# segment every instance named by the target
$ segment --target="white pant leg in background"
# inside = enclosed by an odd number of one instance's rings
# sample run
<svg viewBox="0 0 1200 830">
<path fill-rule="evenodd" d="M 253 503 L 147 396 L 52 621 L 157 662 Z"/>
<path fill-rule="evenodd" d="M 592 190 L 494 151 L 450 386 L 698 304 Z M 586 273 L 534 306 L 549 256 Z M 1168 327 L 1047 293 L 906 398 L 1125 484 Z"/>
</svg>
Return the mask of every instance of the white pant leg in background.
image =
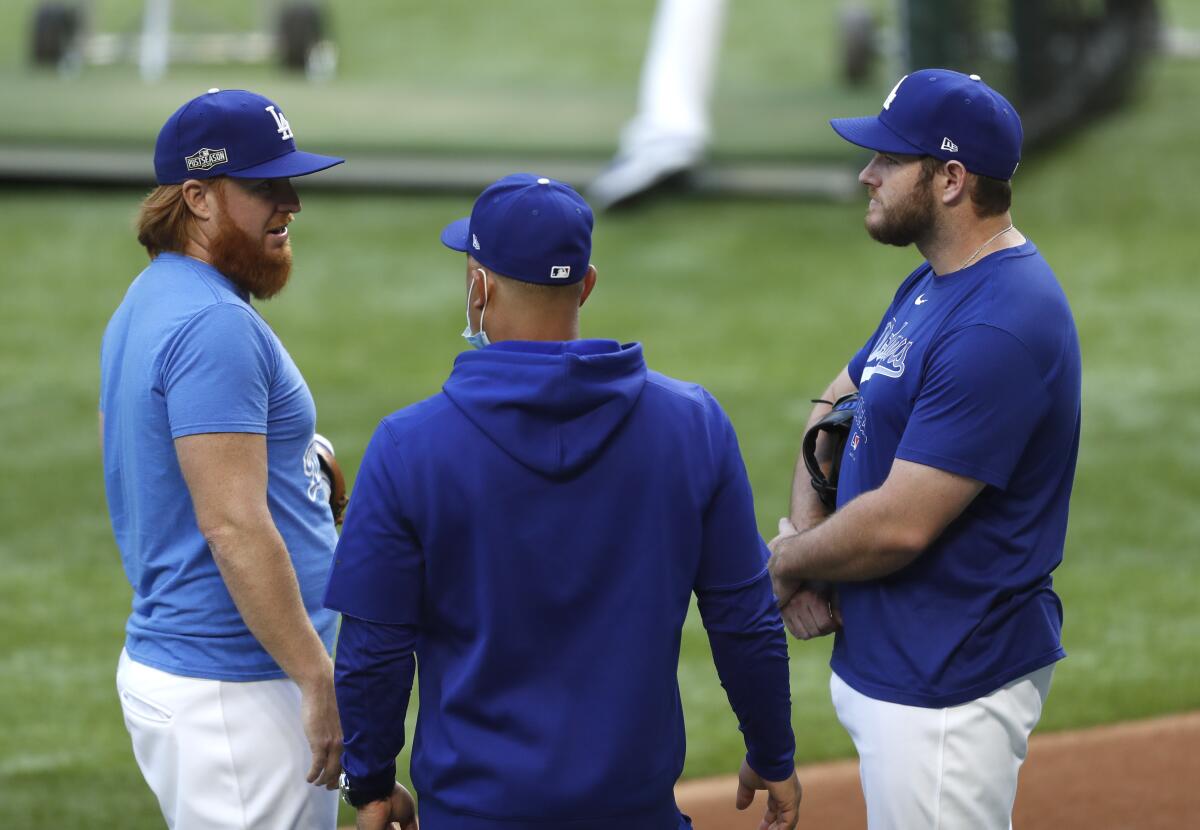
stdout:
<svg viewBox="0 0 1200 830">
<path fill-rule="evenodd" d="M 831 694 L 837 715 L 856 746 L 870 830 L 1006 830 L 1010 827 L 1019 769 L 1027 754 L 1029 736 L 1039 719 L 1049 690 L 1054 665 L 1030 673 L 981 698 L 956 706 L 940 709 L 907 706 L 878 700 L 857 692 L 834 673 L 831 678 Z"/>
<path fill-rule="evenodd" d="M 709 106 L 725 15 L 725 0 L 659 0 L 652 28 L 649 46 L 642 68 L 637 116 L 622 130 L 621 154 L 634 155 L 653 145 L 666 142 L 676 146 L 683 152 L 697 159 L 707 143 L 710 130 Z"/>
<path fill-rule="evenodd" d="M 122 650 L 117 673 L 117 689 L 138 765 L 158 800 L 168 827 L 180 830 L 332 830 L 336 826 L 337 794 L 305 782 L 312 755 L 301 726 L 300 689 L 289 679 L 246 682 L 208 680 L 175 675 L 135 662 Z"/>
<path fill-rule="evenodd" d="M 696 166 L 702 160 L 709 138 L 709 105 L 724 22 L 725 0 L 659 0 L 646 56 L 642 66 L 637 115 L 622 129 L 617 156 L 588 186 L 588 198 L 595 210 L 606 210 L 636 198 Z"/>
</svg>

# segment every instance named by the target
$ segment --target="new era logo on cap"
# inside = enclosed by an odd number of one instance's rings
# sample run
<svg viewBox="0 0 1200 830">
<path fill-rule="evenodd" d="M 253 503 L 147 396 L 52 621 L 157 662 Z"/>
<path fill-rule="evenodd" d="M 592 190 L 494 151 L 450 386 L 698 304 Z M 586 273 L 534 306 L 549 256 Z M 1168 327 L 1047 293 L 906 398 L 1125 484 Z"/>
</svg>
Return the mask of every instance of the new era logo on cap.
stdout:
<svg viewBox="0 0 1200 830">
<path fill-rule="evenodd" d="M 958 146 L 948 137 L 944 137 L 942 141 L 941 148 L 943 150 L 949 152 L 957 153 L 959 150 Z"/>
</svg>

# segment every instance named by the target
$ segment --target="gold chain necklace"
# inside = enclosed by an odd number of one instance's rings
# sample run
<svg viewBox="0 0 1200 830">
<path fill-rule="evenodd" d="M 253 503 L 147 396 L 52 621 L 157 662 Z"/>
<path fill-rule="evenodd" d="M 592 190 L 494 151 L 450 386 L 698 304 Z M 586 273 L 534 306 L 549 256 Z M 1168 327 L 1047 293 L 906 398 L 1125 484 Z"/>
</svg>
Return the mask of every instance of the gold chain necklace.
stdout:
<svg viewBox="0 0 1200 830">
<path fill-rule="evenodd" d="M 986 247 L 1001 236 L 1014 229 L 1014 224 L 1010 223 L 1011 224 L 988 239 L 981 245 L 961 264 L 957 270 L 961 270 L 968 266 Z"/>
</svg>

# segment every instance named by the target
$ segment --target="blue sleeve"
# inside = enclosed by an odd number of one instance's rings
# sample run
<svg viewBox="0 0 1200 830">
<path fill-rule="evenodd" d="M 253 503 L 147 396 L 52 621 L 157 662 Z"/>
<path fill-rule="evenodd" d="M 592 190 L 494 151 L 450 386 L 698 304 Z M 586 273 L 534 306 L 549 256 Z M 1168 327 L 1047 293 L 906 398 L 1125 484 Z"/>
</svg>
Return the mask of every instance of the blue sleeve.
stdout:
<svg viewBox="0 0 1200 830">
<path fill-rule="evenodd" d="M 338 641 L 335 665 L 335 692 L 344 741 L 343 768 L 359 790 L 366 792 L 390 792 L 396 771 L 395 760 L 405 743 L 405 720 L 415 669 L 414 650 L 418 634 L 416 627 L 379 624 L 344 615 Z"/>
<path fill-rule="evenodd" d="M 276 370 L 278 357 L 272 336 L 250 309 L 230 303 L 218 303 L 206 308 L 194 316 L 180 331 L 164 356 L 160 376 L 172 438 L 196 434 L 220 432 L 266 433 L 270 385 Z"/>
<path fill-rule="evenodd" d="M 764 571 L 769 554 L 757 529 L 752 492 L 735 433 L 727 415 L 710 396 L 708 402 L 711 409 L 710 435 L 711 453 L 716 468 L 715 489 L 703 516 L 702 545 L 698 571 L 694 586 L 696 591 L 744 584 Z"/>
<path fill-rule="evenodd" d="M 744 737 L 749 766 L 766 779 L 776 781 L 785 779 L 794 769 L 795 741 L 790 722 L 791 710 L 787 645 L 782 623 L 771 589 L 769 575 L 764 571 L 759 577 L 744 585 L 728 589 L 698 592 L 699 610 L 707 632 L 717 672 Z"/>
<path fill-rule="evenodd" d="M 394 625 L 416 625 L 420 623 L 424 575 L 423 552 L 404 511 L 404 499 L 394 481 L 403 464 L 397 443 L 385 424 L 381 424 L 370 441 L 355 481 L 343 529 L 336 547 L 324 600 L 325 607 L 365 620 Z"/>
<path fill-rule="evenodd" d="M 896 452 L 896 457 L 976 479 L 1001 489 L 1005 488 L 1035 429 L 1050 405 L 1050 397 L 1032 355 L 1018 339 L 1006 331 L 982 323 L 954 331 L 939 342 L 926 363 L 921 388 Z"/>
<path fill-rule="evenodd" d="M 715 437 L 721 477 L 705 513 L 700 567 L 695 587 L 701 617 L 708 635 L 717 671 L 744 736 L 749 765 L 767 780 L 783 780 L 794 770 L 795 743 L 790 723 L 791 709 L 786 638 L 765 567 L 769 553 L 757 530 L 751 490 L 732 426 L 720 408 Z"/>
</svg>

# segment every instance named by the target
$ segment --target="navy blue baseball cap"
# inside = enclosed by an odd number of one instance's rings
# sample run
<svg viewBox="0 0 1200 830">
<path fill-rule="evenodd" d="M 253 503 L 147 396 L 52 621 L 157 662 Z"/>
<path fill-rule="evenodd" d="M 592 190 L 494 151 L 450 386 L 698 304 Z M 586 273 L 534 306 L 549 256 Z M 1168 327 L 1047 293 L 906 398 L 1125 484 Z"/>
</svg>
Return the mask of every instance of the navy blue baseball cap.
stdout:
<svg viewBox="0 0 1200 830">
<path fill-rule="evenodd" d="M 978 75 L 967 75 L 947 69 L 923 69 L 902 77 L 886 98 L 879 116 L 832 119 L 830 123 L 834 130 L 849 142 L 877 152 L 932 156 L 945 161 L 957 159 L 972 173 L 1007 181 L 1015 173 L 1021 157 L 1023 130 L 1019 116 L 1008 100 L 984 83 Z"/>
<path fill-rule="evenodd" d="M 269 99 L 249 91 L 211 89 L 206 93 L 192 99 L 173 113 L 158 134 L 154 159 L 156 179 L 160 185 L 181 183 L 189 179 L 205 179 L 223 175 L 238 178 L 278 178 L 304 176 L 342 163 L 344 159 L 304 152 L 297 150 L 291 126 L 279 106 Z"/>
<path fill-rule="evenodd" d="M 452 222 L 441 232 L 441 241 L 450 249 L 471 254 L 477 261 L 501 275 L 527 282 L 552 285 L 576 283 L 583 279 L 590 263 L 591 237 L 594 221 L 593 212 L 584 199 L 566 183 L 527 173 L 507 175 L 486 188 L 476 201 L 470 216 Z"/>
</svg>

